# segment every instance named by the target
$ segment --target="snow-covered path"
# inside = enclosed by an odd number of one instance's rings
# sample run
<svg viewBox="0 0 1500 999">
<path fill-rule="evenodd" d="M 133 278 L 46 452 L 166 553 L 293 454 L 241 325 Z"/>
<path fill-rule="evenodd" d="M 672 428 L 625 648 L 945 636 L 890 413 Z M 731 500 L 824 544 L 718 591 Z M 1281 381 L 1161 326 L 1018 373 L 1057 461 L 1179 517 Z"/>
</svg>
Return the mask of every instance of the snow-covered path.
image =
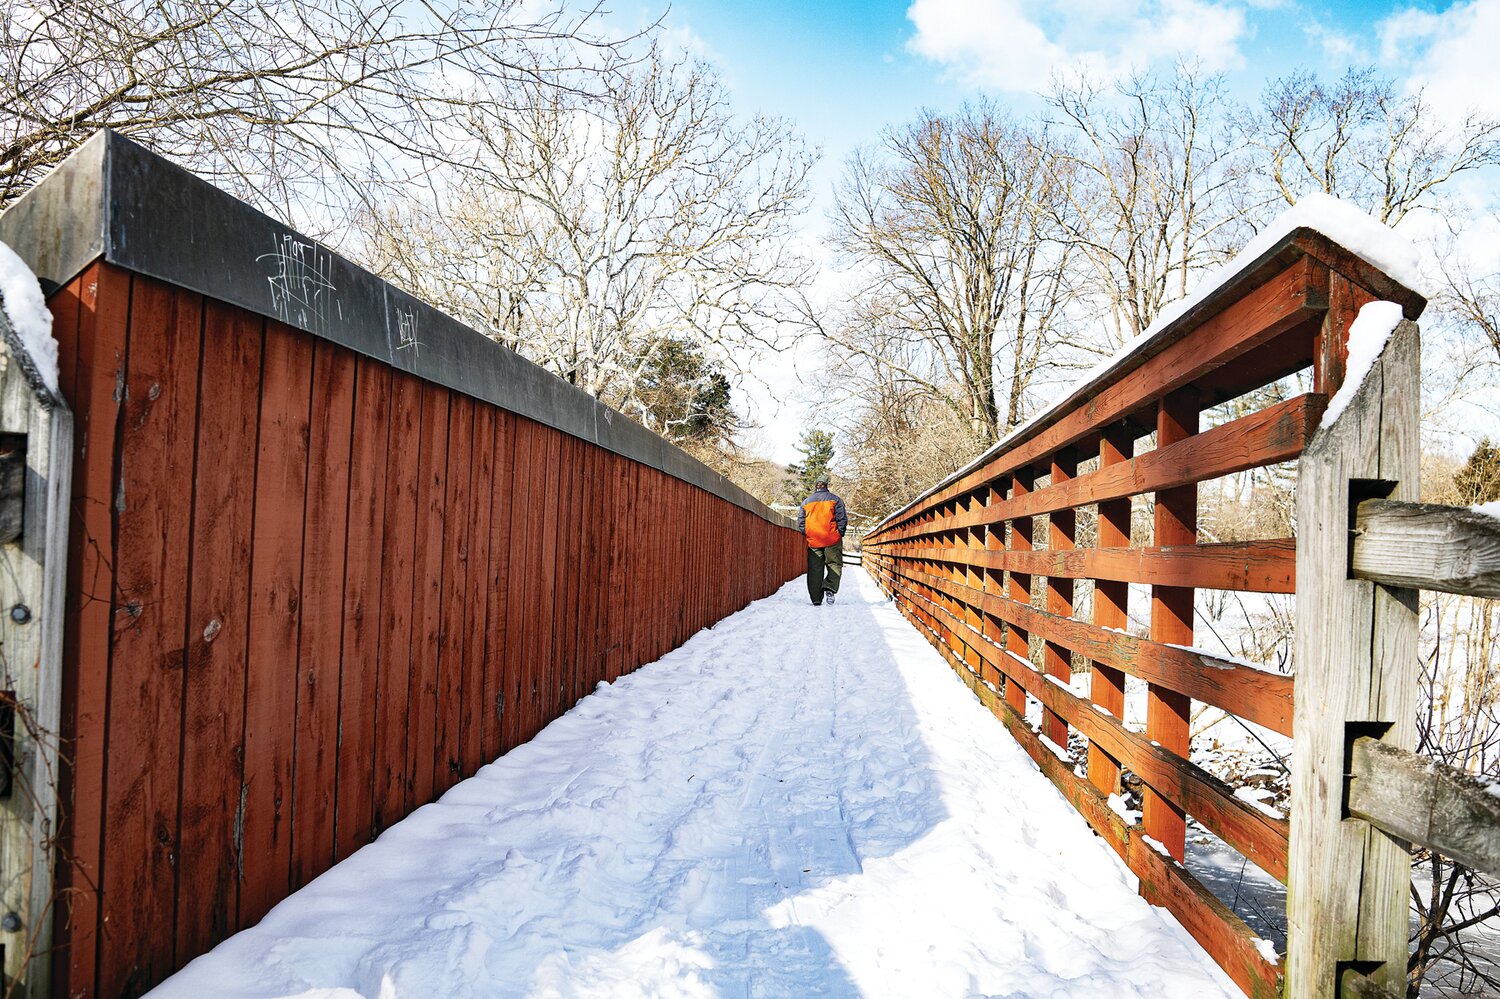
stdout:
<svg viewBox="0 0 1500 999">
<path fill-rule="evenodd" d="M 801 579 L 697 636 L 658 662 L 597 691 L 535 738 L 419 811 L 160 987 L 154 997 L 319 997 L 899 997 L 1018 996 L 1205 997 L 1240 994 L 1172 919 L 1136 897 L 1127 871 L 864 574 L 851 566 L 837 606 L 811 607 Z"/>
</svg>

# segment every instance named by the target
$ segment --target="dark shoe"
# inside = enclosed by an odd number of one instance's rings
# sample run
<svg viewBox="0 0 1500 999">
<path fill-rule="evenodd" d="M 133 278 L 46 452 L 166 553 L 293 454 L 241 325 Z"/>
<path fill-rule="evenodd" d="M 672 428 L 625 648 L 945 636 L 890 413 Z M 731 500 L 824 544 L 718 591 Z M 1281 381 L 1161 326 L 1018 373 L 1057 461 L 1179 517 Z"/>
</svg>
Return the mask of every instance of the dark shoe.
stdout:
<svg viewBox="0 0 1500 999">
<path fill-rule="evenodd" d="M 814 606 L 820 606 L 822 605 L 820 601 L 813 601 L 812 604 Z"/>
<path fill-rule="evenodd" d="M 825 600 L 830 605 L 835 603 L 835 591 L 825 591 Z"/>
</svg>

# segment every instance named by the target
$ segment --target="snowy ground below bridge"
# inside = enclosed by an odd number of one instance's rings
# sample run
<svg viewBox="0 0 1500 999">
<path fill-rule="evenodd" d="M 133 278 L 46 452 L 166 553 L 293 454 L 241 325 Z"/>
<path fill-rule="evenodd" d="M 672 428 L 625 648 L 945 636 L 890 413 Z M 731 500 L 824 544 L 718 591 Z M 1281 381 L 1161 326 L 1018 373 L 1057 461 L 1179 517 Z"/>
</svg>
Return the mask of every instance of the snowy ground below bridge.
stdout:
<svg viewBox="0 0 1500 999">
<path fill-rule="evenodd" d="M 1238 992 L 1170 916 L 1139 899 L 1130 874 L 862 572 L 851 566 L 836 606 L 812 607 L 800 578 L 657 661 L 591 695 L 536 737 L 404 821 L 156 990 L 156 997 L 681 997 L 1183 997 L 1238 996 Z"/>
</svg>

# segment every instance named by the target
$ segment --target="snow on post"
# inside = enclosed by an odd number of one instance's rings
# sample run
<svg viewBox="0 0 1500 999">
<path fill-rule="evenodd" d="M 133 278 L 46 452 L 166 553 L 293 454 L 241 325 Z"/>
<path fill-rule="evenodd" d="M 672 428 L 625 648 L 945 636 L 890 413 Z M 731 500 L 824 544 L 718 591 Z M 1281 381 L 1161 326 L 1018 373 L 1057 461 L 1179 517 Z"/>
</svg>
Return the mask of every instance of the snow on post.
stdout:
<svg viewBox="0 0 1500 999">
<path fill-rule="evenodd" d="M 1386 301 L 1375 301 L 1363 306 L 1350 327 L 1347 344 L 1348 357 L 1344 381 L 1327 406 L 1319 429 L 1330 427 L 1349 405 L 1403 317 L 1401 305 Z"/>
<path fill-rule="evenodd" d="M 58 394 L 58 345 L 52 334 L 52 316 L 47 306 L 39 281 L 27 265 L 7 244 L 0 242 L 0 306 L 8 323 L 0 327 L 17 353 L 17 359 L 30 380 L 44 388 L 55 398 Z"/>
</svg>

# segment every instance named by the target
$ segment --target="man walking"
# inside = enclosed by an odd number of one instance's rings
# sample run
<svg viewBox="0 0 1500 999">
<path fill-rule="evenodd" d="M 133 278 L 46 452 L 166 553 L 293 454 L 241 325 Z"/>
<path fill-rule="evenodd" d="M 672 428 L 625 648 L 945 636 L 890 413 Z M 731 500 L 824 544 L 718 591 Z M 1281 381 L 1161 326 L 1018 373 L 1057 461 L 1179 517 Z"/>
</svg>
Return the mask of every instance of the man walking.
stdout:
<svg viewBox="0 0 1500 999">
<path fill-rule="evenodd" d="M 799 506 L 798 527 L 805 537 L 808 547 L 807 587 L 813 605 L 821 605 L 825 598 L 829 604 L 833 604 L 840 584 L 842 564 L 842 538 L 847 526 L 847 514 L 843 500 L 829 490 L 826 477 L 820 477 L 815 483 L 815 491 Z"/>
</svg>

